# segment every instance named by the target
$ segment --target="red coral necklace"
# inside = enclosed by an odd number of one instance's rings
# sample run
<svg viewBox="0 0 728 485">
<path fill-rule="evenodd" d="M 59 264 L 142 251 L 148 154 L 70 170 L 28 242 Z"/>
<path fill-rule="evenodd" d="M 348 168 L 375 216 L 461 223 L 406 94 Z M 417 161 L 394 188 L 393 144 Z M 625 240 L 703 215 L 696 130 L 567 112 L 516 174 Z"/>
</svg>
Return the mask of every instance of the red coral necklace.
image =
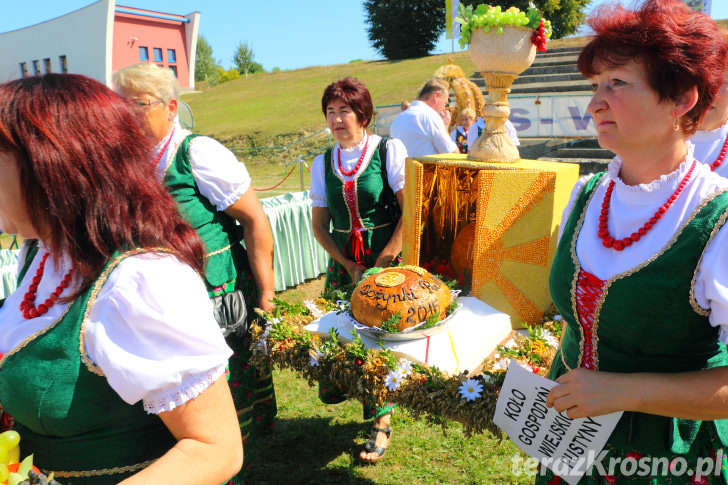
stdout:
<svg viewBox="0 0 728 485">
<path fill-rule="evenodd" d="M 725 158 L 726 154 L 728 150 L 728 137 L 727 135 L 719 155 L 714 162 L 709 165 L 712 171 L 716 170 L 720 166 L 721 166 Z"/>
<path fill-rule="evenodd" d="M 28 289 L 19 307 L 25 319 L 33 319 L 48 312 L 49 308 L 53 306 L 64 289 L 68 287 L 72 279 L 73 268 L 70 269 L 61 282 L 45 301 L 36 307 L 34 304 L 38 287 L 44 273 L 44 269 L 49 253 L 45 253 L 43 257 Z"/>
<path fill-rule="evenodd" d="M 615 183 L 612 179 L 606 190 L 602 205 L 601 213 L 599 217 L 599 224 L 598 235 L 602 240 L 603 246 L 620 251 L 638 241 L 650 230 L 671 206 L 685 187 L 696 165 L 695 160 L 691 167 L 681 181 L 678 187 L 675 191 L 668 199 L 643 226 L 629 236 L 617 241 L 609 234 L 607 226 L 611 196 Z"/>
<path fill-rule="evenodd" d="M 339 147 L 337 151 L 338 166 L 341 173 L 345 176 L 350 177 L 354 175 L 358 171 L 362 164 L 367 151 L 368 143 L 368 135 L 365 134 L 366 140 L 365 145 L 357 163 L 353 169 L 349 171 L 344 170 L 342 166 L 340 154 L 341 148 Z"/>
<path fill-rule="evenodd" d="M 154 163 L 155 168 L 163 155 L 169 145 L 174 134 L 174 126 L 167 140 L 155 158 Z"/>
</svg>

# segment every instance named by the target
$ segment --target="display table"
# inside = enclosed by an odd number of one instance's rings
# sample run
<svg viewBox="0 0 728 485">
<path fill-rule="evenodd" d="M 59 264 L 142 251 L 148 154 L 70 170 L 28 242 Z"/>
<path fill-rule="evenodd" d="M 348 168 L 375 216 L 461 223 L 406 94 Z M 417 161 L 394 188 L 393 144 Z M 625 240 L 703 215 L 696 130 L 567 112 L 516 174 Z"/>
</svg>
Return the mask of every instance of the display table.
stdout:
<svg viewBox="0 0 728 485">
<path fill-rule="evenodd" d="M 2 280 L 2 284 L 0 286 L 0 299 L 6 298 L 16 287 L 17 265 L 17 257 L 19 250 L 2 249 L 0 252 L 0 276 Z"/>
<path fill-rule="evenodd" d="M 274 240 L 274 258 L 275 290 L 280 291 L 325 273 L 328 260 L 328 255 L 314 238 L 312 227 L 311 202 L 308 196 L 308 191 L 284 194 L 279 196 L 261 199 L 261 203 L 270 223 Z"/>
<path fill-rule="evenodd" d="M 397 357 L 404 357 L 413 362 L 437 367 L 441 370 L 451 374 L 475 370 L 493 350 L 511 334 L 510 316 L 498 311 L 474 297 L 462 297 L 457 300 L 463 305 L 452 317 L 446 329 L 428 337 L 413 340 L 397 341 L 384 341 L 384 348 L 391 350 Z M 353 324 L 346 315 L 331 312 L 305 326 L 306 330 L 324 338 L 328 337 L 330 328 L 336 328 L 341 339 L 349 341 L 352 337 Z M 376 338 L 360 332 L 361 340 L 367 348 L 380 348 Z"/>
</svg>

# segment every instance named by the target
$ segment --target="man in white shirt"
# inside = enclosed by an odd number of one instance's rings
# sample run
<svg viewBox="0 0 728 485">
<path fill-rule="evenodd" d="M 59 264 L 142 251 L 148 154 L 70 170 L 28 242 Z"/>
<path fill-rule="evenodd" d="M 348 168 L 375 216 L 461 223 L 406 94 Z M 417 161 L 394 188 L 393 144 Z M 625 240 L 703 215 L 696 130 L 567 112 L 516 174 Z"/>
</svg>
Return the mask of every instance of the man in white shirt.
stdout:
<svg viewBox="0 0 728 485">
<path fill-rule="evenodd" d="M 410 108 L 398 115 L 392 123 L 390 129 L 390 135 L 401 140 L 405 146 L 410 157 L 416 157 L 441 153 L 459 153 L 457 146 L 452 140 L 447 131 L 440 113 L 444 111 L 447 105 L 449 96 L 449 87 L 446 81 L 434 78 L 426 82 L 420 91 L 418 99 L 412 102 Z"/>
</svg>

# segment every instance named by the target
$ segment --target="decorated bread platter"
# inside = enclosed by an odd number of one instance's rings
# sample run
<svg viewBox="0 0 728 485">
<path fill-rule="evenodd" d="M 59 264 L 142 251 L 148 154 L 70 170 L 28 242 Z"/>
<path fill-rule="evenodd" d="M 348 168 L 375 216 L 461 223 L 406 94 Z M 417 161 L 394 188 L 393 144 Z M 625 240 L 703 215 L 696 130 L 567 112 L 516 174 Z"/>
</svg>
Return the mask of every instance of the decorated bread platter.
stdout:
<svg viewBox="0 0 728 485">
<path fill-rule="evenodd" d="M 355 319 L 349 310 L 341 313 L 341 317 L 347 319 L 357 331 L 376 339 L 380 338 L 385 341 L 399 341 L 412 340 L 429 337 L 438 333 L 448 328 L 453 322 L 453 318 L 462 305 L 456 302 L 454 308 L 446 317 L 433 326 L 427 326 L 427 322 L 423 322 L 399 332 L 388 332 L 378 327 L 374 327 L 362 324 Z M 451 292 L 454 302 L 460 292 L 459 289 Z"/>
<path fill-rule="evenodd" d="M 460 307 L 455 301 L 460 291 L 453 291 L 436 276 L 422 268 L 414 266 L 401 266 L 388 268 L 373 268 L 365 273 L 364 277 L 353 290 L 350 302 L 343 305 L 346 309 L 342 314 L 357 331 L 374 338 L 392 341 L 411 340 L 423 338 L 436 334 L 445 329 L 452 323 L 454 313 Z"/>
</svg>

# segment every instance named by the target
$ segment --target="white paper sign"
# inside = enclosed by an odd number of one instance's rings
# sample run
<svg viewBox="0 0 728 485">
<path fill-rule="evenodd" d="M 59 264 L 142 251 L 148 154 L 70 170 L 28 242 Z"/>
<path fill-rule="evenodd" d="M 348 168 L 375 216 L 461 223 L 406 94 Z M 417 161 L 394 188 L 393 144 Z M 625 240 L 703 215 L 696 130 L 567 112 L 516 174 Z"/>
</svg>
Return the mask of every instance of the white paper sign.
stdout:
<svg viewBox="0 0 728 485">
<path fill-rule="evenodd" d="M 553 472 L 572 485 L 576 484 L 586 472 L 605 445 L 623 412 L 614 413 L 593 418 L 569 419 L 565 413 L 559 413 L 553 408 L 547 408 L 545 403 L 549 392 L 557 383 L 533 373 L 513 362 L 509 366 L 496 407 L 494 421 L 521 450 L 550 468 Z"/>
</svg>

